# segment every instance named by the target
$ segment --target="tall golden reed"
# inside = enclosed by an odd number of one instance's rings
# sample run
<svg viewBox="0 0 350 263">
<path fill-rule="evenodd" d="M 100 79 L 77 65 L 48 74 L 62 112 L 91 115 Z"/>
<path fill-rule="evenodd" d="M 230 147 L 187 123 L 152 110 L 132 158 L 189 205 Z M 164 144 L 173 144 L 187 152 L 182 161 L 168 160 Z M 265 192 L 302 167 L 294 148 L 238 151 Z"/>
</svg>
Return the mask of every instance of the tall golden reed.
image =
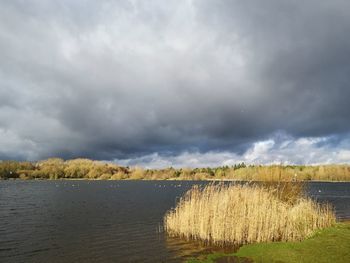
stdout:
<svg viewBox="0 0 350 263">
<path fill-rule="evenodd" d="M 229 185 L 219 184 L 211 184 L 201 189 L 196 185 L 184 195 L 179 201 L 175 209 L 168 211 L 164 218 L 164 227 L 168 234 L 172 236 L 179 236 L 191 239 L 199 240 L 219 245 L 232 244 L 237 244 L 235 245 L 258 242 L 279 241 L 291 241 L 300 240 L 311 235 L 315 230 L 330 226 L 335 222 L 335 216 L 333 211 L 329 205 L 320 205 L 310 199 L 301 196 L 300 198 L 292 202 L 288 202 L 278 197 L 271 187 L 252 185 L 247 184 L 243 185 L 233 184 Z"/>
</svg>

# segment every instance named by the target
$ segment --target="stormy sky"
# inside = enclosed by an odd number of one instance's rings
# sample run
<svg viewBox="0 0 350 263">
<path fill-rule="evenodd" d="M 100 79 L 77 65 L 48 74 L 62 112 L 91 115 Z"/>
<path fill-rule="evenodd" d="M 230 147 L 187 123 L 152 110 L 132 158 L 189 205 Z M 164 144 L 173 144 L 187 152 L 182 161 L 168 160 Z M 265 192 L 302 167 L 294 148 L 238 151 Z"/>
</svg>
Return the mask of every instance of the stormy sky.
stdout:
<svg viewBox="0 0 350 263">
<path fill-rule="evenodd" d="M 154 0 L 148 1 L 134 0 L 126 1 L 64 0 L 56 1 L 34 0 L 1 0 L 0 5 L 0 159 L 37 160 L 55 156 L 65 158 L 83 157 L 111 161 L 126 165 L 139 165 L 149 167 L 184 166 L 208 166 L 229 165 L 242 161 L 249 163 L 350 163 L 350 2 L 345 0 L 320 1 L 312 0 L 299 1 L 269 0 L 262 1 L 216 0 Z"/>
</svg>

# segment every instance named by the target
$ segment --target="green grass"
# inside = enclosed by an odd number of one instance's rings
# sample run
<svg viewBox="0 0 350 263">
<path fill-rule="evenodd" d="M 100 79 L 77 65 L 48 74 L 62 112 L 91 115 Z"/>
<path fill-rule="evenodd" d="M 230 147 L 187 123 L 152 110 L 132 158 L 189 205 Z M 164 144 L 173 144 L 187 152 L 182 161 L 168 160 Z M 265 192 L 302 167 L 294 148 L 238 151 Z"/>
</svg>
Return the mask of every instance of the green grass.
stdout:
<svg viewBox="0 0 350 263">
<path fill-rule="evenodd" d="M 191 260 L 187 262 L 196 263 L 203 262 L 207 263 L 214 262 L 219 258 L 226 256 L 233 256 L 250 258 L 255 262 L 267 263 L 274 262 L 286 263 L 293 262 L 312 263 L 316 262 L 321 263 L 341 263 L 350 262 L 350 223 L 339 223 L 332 227 L 319 231 L 309 238 L 300 242 L 285 242 L 263 243 L 246 245 L 240 248 L 237 253 L 229 254 L 213 254 L 208 256 L 204 259 Z"/>
</svg>

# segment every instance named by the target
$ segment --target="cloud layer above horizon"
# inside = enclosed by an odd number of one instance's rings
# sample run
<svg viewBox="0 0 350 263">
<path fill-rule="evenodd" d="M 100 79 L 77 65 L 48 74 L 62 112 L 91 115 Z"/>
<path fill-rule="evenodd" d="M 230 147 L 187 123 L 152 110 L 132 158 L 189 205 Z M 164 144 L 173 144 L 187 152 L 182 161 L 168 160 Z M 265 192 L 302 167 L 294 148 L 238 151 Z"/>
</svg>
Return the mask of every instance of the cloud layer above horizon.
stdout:
<svg viewBox="0 0 350 263">
<path fill-rule="evenodd" d="M 243 161 L 254 163 L 350 163 L 350 85 L 350 2 L 342 0 L 320 2 L 315 0 L 299 1 L 270 0 L 264 1 L 199 0 L 171 1 L 103 1 L 81 0 L 74 1 L 6 0 L 0 2 L 0 159 L 36 160 L 56 156 L 67 158 L 83 157 L 120 162 L 124 164 L 156 167 L 173 166 L 215 166 Z"/>
</svg>

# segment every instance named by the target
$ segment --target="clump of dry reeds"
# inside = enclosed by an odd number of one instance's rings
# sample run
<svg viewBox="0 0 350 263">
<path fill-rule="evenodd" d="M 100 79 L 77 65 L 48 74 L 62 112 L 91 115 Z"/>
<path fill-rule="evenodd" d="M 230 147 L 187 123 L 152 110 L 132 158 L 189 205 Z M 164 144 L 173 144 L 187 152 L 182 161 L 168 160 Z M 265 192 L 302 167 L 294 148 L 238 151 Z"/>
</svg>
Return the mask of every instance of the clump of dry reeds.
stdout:
<svg viewBox="0 0 350 263">
<path fill-rule="evenodd" d="M 279 241 L 291 241 L 300 240 L 312 234 L 315 230 L 332 225 L 335 221 L 335 214 L 329 205 L 322 205 L 302 196 L 287 201 L 285 195 L 276 192 L 277 188 L 254 185 L 240 185 L 210 184 L 202 189 L 195 186 L 180 199 L 175 209 L 168 211 L 164 218 L 165 229 L 169 235 L 185 237 L 185 238 L 199 240 L 219 245 L 232 244 L 242 244 L 258 242 Z"/>
</svg>

